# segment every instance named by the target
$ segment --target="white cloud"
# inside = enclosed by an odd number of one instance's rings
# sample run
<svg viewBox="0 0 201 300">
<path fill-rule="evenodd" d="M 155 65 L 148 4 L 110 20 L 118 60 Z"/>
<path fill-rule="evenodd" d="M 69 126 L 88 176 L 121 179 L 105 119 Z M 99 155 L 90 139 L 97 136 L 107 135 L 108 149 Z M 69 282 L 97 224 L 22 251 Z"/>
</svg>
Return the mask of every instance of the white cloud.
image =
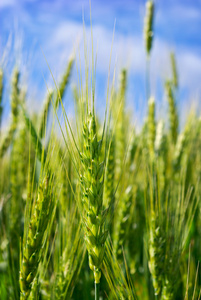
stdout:
<svg viewBox="0 0 201 300">
<path fill-rule="evenodd" d="M 15 5 L 16 1 L 17 0 L 1 0 L 0 3 L 0 8 L 4 8 Z"/>
<path fill-rule="evenodd" d="M 58 25 L 53 31 L 51 36 L 44 42 L 45 52 L 47 52 L 49 58 L 56 62 L 58 69 L 62 65 L 64 60 L 66 61 L 75 44 L 78 39 L 80 40 L 80 49 L 82 65 L 84 66 L 83 25 L 72 21 L 65 21 Z M 139 74 L 143 76 L 145 69 L 145 55 L 143 38 L 140 36 L 126 35 L 116 32 L 114 38 L 112 55 L 111 72 L 116 67 L 118 71 L 122 67 L 128 67 L 130 74 Z M 179 49 L 176 51 L 176 55 L 178 66 L 180 82 L 180 86 L 192 89 L 198 89 L 199 85 L 199 78 L 201 78 L 201 57 L 191 51 L 190 46 L 183 49 Z M 152 87 L 156 85 L 157 78 L 161 78 L 164 82 L 170 75 L 170 61 L 169 54 L 173 47 L 163 40 L 155 37 L 151 59 L 151 69 Z M 108 71 L 112 41 L 113 32 L 105 27 L 97 25 L 93 25 L 93 31 L 95 54 L 98 44 L 97 65 L 97 72 L 107 75 Z M 86 34 L 88 45 L 88 55 L 91 57 L 90 28 L 86 26 Z"/>
<path fill-rule="evenodd" d="M 97 66 L 99 72 L 106 72 L 108 71 L 110 56 L 111 48 L 112 50 L 112 65 L 113 69 L 117 58 L 118 65 L 127 66 L 132 69 L 134 67 L 137 72 L 142 70 L 142 66 L 141 64 L 144 56 L 143 49 L 143 45 L 142 41 L 140 37 L 126 36 L 117 32 L 115 33 L 113 47 L 112 44 L 113 32 L 102 26 L 94 25 L 93 30 L 94 49 L 95 55 L 97 49 Z M 82 59 L 84 59 L 83 55 L 84 49 L 83 32 L 83 28 L 82 24 L 74 22 L 67 21 L 63 22 L 54 29 L 50 38 L 45 41 L 45 49 L 50 53 L 56 53 L 60 52 L 60 57 L 63 57 L 63 53 L 66 54 L 74 46 L 79 39 L 80 41 L 80 51 Z M 91 35 L 90 28 L 86 26 L 86 38 L 88 46 L 89 56 L 91 55 Z"/>
<path fill-rule="evenodd" d="M 201 17 L 201 11 L 197 8 L 194 7 L 196 6 L 186 5 L 177 4 L 173 6 L 169 13 L 171 14 L 173 18 L 177 18 L 180 20 L 178 21 L 185 20 L 191 20 L 195 21 L 195 19 L 200 19 Z"/>
<path fill-rule="evenodd" d="M 200 88 L 201 68 L 201 57 L 195 54 L 194 54 L 186 49 L 182 52 L 178 53 L 178 63 L 179 75 L 180 81 L 183 87 L 187 87 L 197 93 L 198 89 L 198 87 Z"/>
</svg>

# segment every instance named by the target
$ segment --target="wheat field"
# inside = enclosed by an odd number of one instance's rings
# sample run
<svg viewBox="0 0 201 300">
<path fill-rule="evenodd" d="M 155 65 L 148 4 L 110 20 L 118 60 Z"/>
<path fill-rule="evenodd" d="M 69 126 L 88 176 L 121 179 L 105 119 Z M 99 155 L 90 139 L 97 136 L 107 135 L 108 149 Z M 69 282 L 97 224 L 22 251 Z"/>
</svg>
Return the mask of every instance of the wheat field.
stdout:
<svg viewBox="0 0 201 300">
<path fill-rule="evenodd" d="M 175 55 L 170 52 L 171 78 L 166 79 L 163 86 L 166 97 L 167 107 L 163 113 L 165 118 L 156 118 L 157 103 L 151 91 L 149 67 L 154 39 L 153 30 L 155 8 L 153 1 L 147 1 L 144 23 L 144 37 L 147 68 L 146 81 L 146 116 L 139 128 L 127 108 L 128 69 L 121 70 L 117 87 L 112 82 L 108 91 L 104 117 L 98 114 L 95 101 L 95 60 L 93 54 L 90 63 L 86 60 L 86 70 L 82 85 L 74 87 L 74 118 L 69 118 L 64 105 L 64 97 L 66 90 L 70 88 L 72 70 L 76 67 L 75 55 L 70 57 L 61 81 L 55 84 L 53 89 L 47 88 L 47 95 L 41 110 L 35 115 L 28 112 L 25 91 L 20 84 L 21 76 L 20 66 L 16 65 L 10 75 L 10 90 L 6 89 L 4 69 L 0 68 L 0 127 L 4 111 L 4 98 L 10 98 L 10 119 L 7 119 L 6 128 L 0 131 L 0 300 L 15 299 L 74 299 L 97 300 L 106 299 L 195 300 L 201 298 L 201 275 L 199 264 L 201 257 L 201 150 L 201 117 L 192 108 L 182 126 L 177 101 L 179 82 L 179 77 Z"/>
</svg>

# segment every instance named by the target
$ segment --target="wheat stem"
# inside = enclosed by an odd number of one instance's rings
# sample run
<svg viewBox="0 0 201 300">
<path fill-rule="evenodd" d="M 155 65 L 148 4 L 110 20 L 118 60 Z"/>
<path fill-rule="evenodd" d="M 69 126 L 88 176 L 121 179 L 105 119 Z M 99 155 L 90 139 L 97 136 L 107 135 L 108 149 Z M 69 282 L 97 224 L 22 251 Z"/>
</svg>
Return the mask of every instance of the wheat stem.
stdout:
<svg viewBox="0 0 201 300">
<path fill-rule="evenodd" d="M 95 283 L 95 300 L 99 300 L 99 295 L 100 287 L 100 283 Z"/>
</svg>

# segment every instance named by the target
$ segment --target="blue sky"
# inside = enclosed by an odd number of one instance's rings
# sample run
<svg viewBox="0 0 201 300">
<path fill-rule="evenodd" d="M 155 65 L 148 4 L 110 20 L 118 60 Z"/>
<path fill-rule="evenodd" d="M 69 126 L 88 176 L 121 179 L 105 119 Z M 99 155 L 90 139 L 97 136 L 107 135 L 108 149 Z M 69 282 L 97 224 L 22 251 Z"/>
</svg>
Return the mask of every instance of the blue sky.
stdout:
<svg viewBox="0 0 201 300">
<path fill-rule="evenodd" d="M 80 51 L 81 61 L 84 68 L 83 41 L 83 28 L 82 15 L 84 15 L 88 44 L 90 48 L 90 9 L 88 0 L 48 0 L 0 0 L 0 63 L 5 70 L 8 79 L 12 68 L 17 61 L 22 71 L 22 83 L 28 84 L 28 97 L 33 109 L 39 108 L 46 94 L 46 87 L 43 75 L 47 81 L 49 86 L 53 86 L 51 76 L 41 49 L 42 49 L 56 79 L 58 82 L 69 56 L 75 47 L 77 55 Z M 139 119 L 146 112 L 145 97 L 145 55 L 143 37 L 143 22 L 145 11 L 145 0 L 109 0 L 91 0 L 95 52 L 97 49 L 97 72 L 96 97 L 97 105 L 100 111 L 104 111 L 108 71 L 114 24 L 116 20 L 111 66 L 111 74 L 116 70 L 116 82 L 118 82 L 118 74 L 122 67 L 127 67 L 129 76 L 127 97 L 128 104 Z M 201 93 L 201 36 L 200 32 L 201 26 L 201 0 L 155 0 L 156 8 L 154 28 L 155 35 L 151 60 L 151 91 L 158 103 L 158 112 L 165 103 L 163 87 L 165 79 L 170 76 L 170 70 L 169 55 L 170 51 L 174 51 L 176 55 L 179 74 L 180 88 L 177 99 L 180 110 L 187 110 L 191 104 L 197 102 Z M 72 78 L 72 84 L 78 81 L 75 69 Z M 71 94 L 68 90 L 67 98 L 70 102 Z M 4 103 L 8 101 L 4 96 Z"/>
</svg>

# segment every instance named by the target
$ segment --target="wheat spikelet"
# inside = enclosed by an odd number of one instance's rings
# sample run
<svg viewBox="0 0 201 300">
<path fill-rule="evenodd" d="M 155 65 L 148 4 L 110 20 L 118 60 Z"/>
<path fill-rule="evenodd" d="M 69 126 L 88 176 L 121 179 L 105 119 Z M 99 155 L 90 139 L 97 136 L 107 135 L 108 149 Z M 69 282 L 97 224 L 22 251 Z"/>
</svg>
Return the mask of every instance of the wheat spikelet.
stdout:
<svg viewBox="0 0 201 300">
<path fill-rule="evenodd" d="M 165 198 L 166 194 L 166 182 L 167 184 L 166 174 L 168 165 L 167 158 L 167 145 L 166 136 L 164 130 L 164 123 L 163 121 L 159 121 L 157 125 L 156 131 L 155 146 L 155 151 L 157 159 L 156 164 L 157 179 L 157 183 L 159 187 L 160 195 L 161 196 Z"/>
<path fill-rule="evenodd" d="M 70 79 L 70 77 L 72 70 L 74 62 L 74 57 L 72 56 L 69 60 L 66 70 L 63 75 L 61 82 L 58 89 L 55 103 L 55 108 L 58 108 L 58 106 L 60 102 L 63 98 L 65 91 Z"/>
<path fill-rule="evenodd" d="M 165 241 L 163 235 L 163 230 L 159 225 L 158 227 L 156 217 L 154 211 L 152 211 L 151 214 L 149 238 L 149 267 L 152 277 L 153 285 L 155 293 L 156 296 L 160 295 L 162 288 L 163 272 L 165 257 Z"/>
<path fill-rule="evenodd" d="M 21 190 L 22 188 L 19 176 L 19 164 L 20 160 L 19 147 L 18 135 L 16 135 L 16 137 L 13 143 L 13 147 L 11 155 L 11 194 L 10 217 L 10 229 L 11 241 L 13 245 L 16 245 L 16 242 L 19 242 L 18 238 L 21 231 L 21 220 L 20 220 L 22 209 L 22 205 Z"/>
<path fill-rule="evenodd" d="M 154 5 L 153 1 L 147 1 L 146 6 L 146 15 L 144 21 L 144 36 L 146 51 L 148 56 L 150 55 L 151 47 L 152 49 L 153 37 L 153 28 L 154 10 Z"/>
<path fill-rule="evenodd" d="M 125 100 L 127 84 L 127 73 L 125 69 L 122 69 L 120 76 L 120 85 L 118 93 L 116 96 L 116 98 L 112 104 L 115 107 L 112 107 L 113 119 L 115 125 L 116 123 L 115 132 L 115 137 L 114 135 L 115 141 L 115 180 L 118 184 L 117 189 L 115 195 L 115 199 L 118 203 L 116 210 L 115 208 L 113 226 L 114 224 L 113 233 L 113 237 L 114 241 L 116 240 L 115 244 L 118 244 L 118 233 L 117 224 L 119 224 L 119 220 L 120 216 L 119 216 L 122 204 L 124 192 L 128 185 L 124 185 L 123 178 L 122 173 L 123 175 L 123 170 L 125 162 L 126 141 L 127 135 L 126 127 L 127 123 L 126 115 L 125 110 Z"/>
<path fill-rule="evenodd" d="M 131 212 L 131 218 L 130 225 L 128 233 L 128 249 L 130 257 L 130 266 L 129 266 L 131 274 L 135 274 L 138 269 L 139 261 L 140 263 L 141 258 L 139 255 L 141 252 L 143 248 L 144 244 L 142 236 L 145 227 L 144 220 L 145 220 L 143 202 L 144 202 L 143 195 L 141 195 L 142 191 L 141 193 L 139 186 L 135 186 L 137 187 L 133 187 L 133 201 L 135 201 L 134 206 L 133 204 L 133 209 Z"/>
<path fill-rule="evenodd" d="M 2 141 L 0 145 L 0 158 L 3 157 L 10 145 L 12 141 L 14 128 L 12 127 L 14 126 L 10 126 L 8 132 L 7 130 L 6 135 Z"/>
<path fill-rule="evenodd" d="M 82 234 L 81 231 L 80 223 L 78 223 L 78 228 L 74 228 L 71 223 L 71 226 L 68 225 L 68 231 L 63 233 L 67 237 L 61 236 L 61 241 L 64 237 L 64 241 L 66 238 L 66 244 L 62 252 L 58 266 L 58 269 L 56 273 L 55 288 L 55 299 L 63 300 L 71 298 L 74 287 L 74 283 L 78 276 L 80 272 L 86 252 L 83 244 L 82 243 L 80 238 Z M 74 218 L 75 214 L 71 211 L 73 215 L 70 222 L 75 222 Z M 63 226 L 66 226 L 67 223 L 65 219 Z M 57 260 L 57 257 L 54 258 Z M 64 247 L 60 245 L 60 247 Z"/>
<path fill-rule="evenodd" d="M 10 181 L 11 185 L 11 197 L 10 201 L 9 224 L 9 237 L 10 235 L 9 244 L 10 249 L 9 254 L 9 258 L 10 268 L 12 271 L 12 276 L 13 286 L 15 286 L 15 293 L 17 290 L 19 294 L 19 262 L 20 238 L 22 235 L 22 214 L 23 210 L 22 199 L 22 194 L 21 196 L 22 188 L 21 183 L 18 179 L 19 173 L 19 160 L 18 133 L 17 133 L 12 144 L 11 159 Z"/>
<path fill-rule="evenodd" d="M 171 257 L 170 259 L 166 258 L 167 260 L 167 265 L 165 274 L 165 278 L 163 282 L 163 286 L 161 295 L 161 299 L 164 300 L 169 300 L 174 299 L 175 295 L 175 290 L 177 286 L 178 280 L 177 276 L 179 275 L 177 271 L 179 265 L 178 256 L 178 251 L 174 251 L 176 252 Z"/>
<path fill-rule="evenodd" d="M 113 115 L 114 122 L 116 122 L 115 139 L 115 177 L 118 181 L 119 180 L 122 170 L 124 160 L 126 144 L 126 135 L 125 128 L 126 126 L 125 121 L 126 123 L 125 116 L 125 97 L 127 82 L 127 74 L 126 70 L 122 69 L 120 76 L 120 86 L 116 101 L 114 101 L 113 105 L 115 105 Z M 120 186 L 119 189 L 121 188 Z"/>
<path fill-rule="evenodd" d="M 32 138 L 33 144 L 34 144 L 37 156 L 40 162 L 45 161 L 46 157 L 46 151 L 44 149 L 40 139 L 37 134 L 36 130 L 31 120 L 24 109 L 22 109 L 22 115 L 24 119 L 24 121 L 28 131 L 29 131 Z"/>
<path fill-rule="evenodd" d="M 27 232 L 24 237 L 23 244 L 23 252 L 20 270 L 20 279 L 21 299 L 28 299 L 30 293 L 32 288 L 32 284 L 36 275 L 41 258 L 44 245 L 45 238 L 49 222 L 51 222 L 54 204 L 52 197 L 51 189 L 51 185 L 50 178 L 46 175 L 40 185 L 38 190 L 38 194 L 37 199 L 33 205 L 32 211 L 29 222 L 29 227 L 25 228 Z"/>
<path fill-rule="evenodd" d="M 178 88 L 178 75 L 177 70 L 175 57 L 174 53 L 171 53 L 170 55 L 172 70 L 172 75 L 173 79 L 172 77 L 172 82 L 175 88 Z"/>
<path fill-rule="evenodd" d="M 59 172 L 58 176 L 60 177 L 60 181 L 62 185 L 61 188 L 60 199 L 61 207 L 63 211 L 64 213 L 67 207 L 67 202 L 70 202 L 70 198 L 68 194 L 68 182 L 67 177 L 69 174 L 67 175 L 66 172 L 67 172 L 66 167 L 67 161 L 64 157 L 64 155 L 62 151 L 62 149 L 60 149 L 60 153 L 59 155 L 60 157 L 58 158 L 60 163 L 61 163 L 61 170 L 59 170 Z M 61 161 L 62 159 L 62 163 Z"/>
<path fill-rule="evenodd" d="M 173 165 L 176 172 L 181 166 L 183 158 L 187 155 L 187 161 L 188 159 L 188 152 L 190 151 L 187 151 L 190 143 L 191 142 L 193 137 L 192 133 L 193 123 L 193 118 L 195 118 L 191 116 L 188 120 L 183 131 L 179 134 L 174 150 L 173 161 Z M 187 165 L 187 162 L 183 164 Z"/>
<path fill-rule="evenodd" d="M 114 197 L 115 197 L 114 193 L 115 189 L 114 183 L 115 177 L 115 136 L 111 137 L 111 132 L 110 135 L 110 139 L 111 141 L 109 149 L 108 159 L 106 167 L 106 175 L 104 184 L 104 203 L 105 207 L 106 207 L 110 206 L 113 201 L 114 203 Z"/>
<path fill-rule="evenodd" d="M 28 173 L 27 169 L 28 159 L 28 151 L 25 150 L 28 149 L 27 144 L 27 129 L 24 122 L 23 121 L 22 113 L 20 110 L 19 115 L 19 119 L 20 117 L 18 128 L 19 132 L 18 133 L 18 150 L 19 158 L 18 167 L 19 171 L 18 180 L 24 190 L 26 189 L 27 181 L 27 177 Z M 26 93 L 25 89 L 24 91 L 22 91 L 20 99 L 23 106 L 25 105 Z M 23 190 L 20 192 L 23 193 Z"/>
<path fill-rule="evenodd" d="M 170 135 L 171 139 L 174 144 L 176 143 L 178 134 L 178 115 L 176 107 L 176 105 L 173 92 L 172 87 L 170 82 L 166 82 L 166 88 L 167 98 L 169 106 L 169 117 Z"/>
<path fill-rule="evenodd" d="M 19 72 L 18 68 L 15 68 L 13 72 L 12 83 L 11 101 L 11 108 L 13 123 L 16 127 L 18 115 L 18 111 L 19 95 Z"/>
<path fill-rule="evenodd" d="M 3 111 L 2 101 L 3 95 L 3 71 L 4 70 L 0 69 L 0 129 L 1 127 L 1 122 Z"/>
<path fill-rule="evenodd" d="M 47 123 L 47 121 L 50 109 L 52 96 L 53 96 L 53 91 L 51 91 L 53 90 L 49 91 L 45 100 L 45 103 L 44 103 L 41 115 L 39 122 L 39 137 L 42 138 L 44 137 Z"/>
<path fill-rule="evenodd" d="M 163 121 L 159 121 L 156 128 L 156 134 L 154 147 L 155 151 L 158 155 L 164 150 L 164 146 L 165 142 L 164 137 L 164 123 Z"/>
<path fill-rule="evenodd" d="M 94 274 L 95 283 L 99 285 L 101 274 L 101 267 L 104 255 L 104 246 L 107 236 L 107 232 L 105 229 L 105 219 L 108 212 L 103 210 L 103 196 L 104 174 L 104 162 L 100 161 L 101 153 L 101 141 L 98 143 L 97 136 L 96 123 L 94 114 L 89 113 L 83 127 L 83 150 L 81 153 L 81 160 L 83 172 L 80 178 L 82 190 L 82 217 L 86 244 L 89 256 L 89 265 Z"/>
<path fill-rule="evenodd" d="M 153 159 L 154 155 L 154 148 L 156 132 L 155 112 L 155 103 L 154 98 L 151 98 L 149 99 L 148 108 L 148 142 L 149 151 L 151 159 Z"/>
<path fill-rule="evenodd" d="M 23 121 L 20 117 L 21 117 L 21 110 L 18 113 L 18 126 L 16 134 L 14 138 L 12 150 L 11 155 L 11 192 L 12 198 L 11 196 L 10 213 L 10 225 L 11 243 L 15 248 L 16 243 L 19 243 L 19 238 L 22 233 L 22 222 L 23 200 L 23 192 L 26 188 L 27 179 L 26 164 L 26 158 L 27 160 L 26 153 L 25 148 L 26 150 L 26 129 L 25 125 Z M 19 95 L 18 102 L 24 105 L 25 100 L 25 94 L 24 92 Z M 18 245 L 16 248 L 20 247 Z"/>
<path fill-rule="evenodd" d="M 13 72 L 12 82 L 11 101 L 11 124 L 5 136 L 0 145 L 0 157 L 4 157 L 3 156 L 9 147 L 12 141 L 12 139 L 17 127 L 18 115 L 19 94 L 19 71 L 16 67 Z"/>
<path fill-rule="evenodd" d="M 115 230 L 114 247 L 114 252 L 118 260 L 121 261 L 122 259 L 122 248 L 127 236 L 127 232 L 128 222 L 130 214 L 130 210 L 132 202 L 133 196 L 132 186 L 128 186 L 122 198 L 121 205 L 119 208 L 119 216 L 116 221 L 117 222 Z"/>
</svg>

